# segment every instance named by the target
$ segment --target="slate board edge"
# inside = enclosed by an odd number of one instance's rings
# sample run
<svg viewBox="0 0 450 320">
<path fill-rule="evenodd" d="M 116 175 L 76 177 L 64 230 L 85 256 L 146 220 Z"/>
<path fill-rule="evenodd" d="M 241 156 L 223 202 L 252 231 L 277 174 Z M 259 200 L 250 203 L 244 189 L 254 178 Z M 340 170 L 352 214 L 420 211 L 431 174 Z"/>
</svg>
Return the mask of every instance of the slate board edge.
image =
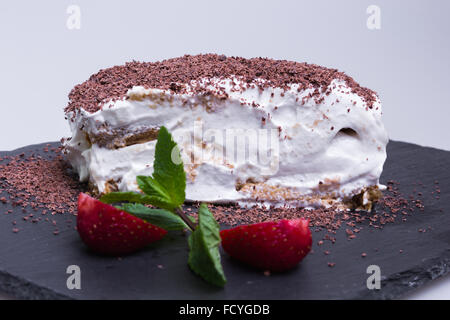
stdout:
<svg viewBox="0 0 450 320">
<path fill-rule="evenodd" d="M 400 299 L 420 287 L 446 275 L 450 272 L 450 250 L 445 250 L 437 257 L 428 259 L 419 266 L 394 274 L 393 274 L 386 278 L 382 277 L 381 284 L 381 290 L 365 290 L 358 293 L 357 296 L 359 300 L 370 299 L 384 300 L 395 299 Z M 390 290 L 382 290 L 388 288 Z"/>
<path fill-rule="evenodd" d="M 26 300 L 71 300 L 71 298 L 55 291 L 36 284 L 34 282 L 12 275 L 7 272 L 0 270 L 0 291 L 13 297 L 17 299 Z"/>
</svg>

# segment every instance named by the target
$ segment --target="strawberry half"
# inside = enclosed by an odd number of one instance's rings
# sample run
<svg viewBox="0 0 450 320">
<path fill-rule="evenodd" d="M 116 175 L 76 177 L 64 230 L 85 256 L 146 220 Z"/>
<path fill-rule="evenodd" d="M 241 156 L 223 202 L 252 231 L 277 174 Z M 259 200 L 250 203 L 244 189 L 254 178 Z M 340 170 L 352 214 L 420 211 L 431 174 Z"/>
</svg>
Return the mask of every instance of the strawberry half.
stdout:
<svg viewBox="0 0 450 320">
<path fill-rule="evenodd" d="M 160 240 L 167 232 L 167 231 L 144 221 L 128 213 L 119 210 L 112 206 L 101 202 L 83 193 L 80 193 L 78 200 L 77 229 L 81 238 L 88 247 L 99 253 L 113 255 L 119 255 L 131 253 L 140 249 L 155 241 Z"/>
<path fill-rule="evenodd" d="M 265 270 L 280 272 L 293 268 L 308 254 L 311 248 L 312 240 L 311 232 L 308 226 L 310 221 L 303 219 L 288 220 L 284 219 L 277 222 L 266 222 L 249 225 L 245 225 L 221 231 L 222 245 L 224 249 L 231 257 L 255 267 Z"/>
</svg>

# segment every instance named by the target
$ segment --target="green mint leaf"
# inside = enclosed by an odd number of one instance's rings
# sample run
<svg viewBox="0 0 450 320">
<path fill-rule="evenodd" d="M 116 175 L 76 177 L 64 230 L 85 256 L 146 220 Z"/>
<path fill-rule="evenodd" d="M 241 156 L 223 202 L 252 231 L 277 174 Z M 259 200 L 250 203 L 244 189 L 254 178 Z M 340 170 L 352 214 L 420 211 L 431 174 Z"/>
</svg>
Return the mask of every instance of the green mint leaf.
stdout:
<svg viewBox="0 0 450 320">
<path fill-rule="evenodd" d="M 165 188 L 157 181 L 154 178 L 146 176 L 137 176 L 136 178 L 139 188 L 146 194 L 154 198 L 154 203 L 151 204 L 167 210 L 173 211 L 177 206 L 173 204 L 173 202 Z"/>
<path fill-rule="evenodd" d="M 173 207 L 179 207 L 184 203 L 185 199 L 186 177 L 183 164 L 178 146 L 174 141 L 171 135 L 163 125 L 159 131 L 155 151 L 154 168 L 153 177 L 159 184 L 159 189 L 163 189 L 168 196 Z M 151 192 L 157 192 L 154 187 Z"/>
<path fill-rule="evenodd" d="M 119 207 L 118 208 L 135 216 L 152 224 L 164 229 L 168 231 L 179 230 L 187 229 L 188 227 L 179 216 L 169 211 L 162 209 L 157 209 L 149 208 L 141 204 L 136 204 L 126 203 Z"/>
<path fill-rule="evenodd" d="M 191 234 L 188 240 L 190 250 L 188 260 L 188 264 L 193 271 L 208 282 L 221 287 L 225 286 L 226 280 L 221 263 L 219 249 L 220 239 L 219 226 L 205 204 L 202 204 L 199 209 L 198 214 L 198 227 Z"/>
<path fill-rule="evenodd" d="M 162 197 L 160 198 L 165 198 L 170 201 L 170 196 L 162 185 L 157 181 L 153 178 L 149 176 L 137 176 L 136 179 L 138 185 L 141 190 L 148 195 Z"/>
<path fill-rule="evenodd" d="M 129 191 L 131 192 L 113 192 L 105 194 L 99 199 L 101 202 L 109 204 L 113 203 L 126 202 L 131 202 L 147 204 L 151 204 L 153 196 L 146 195 L 139 193 Z"/>
<path fill-rule="evenodd" d="M 150 204 L 164 209 L 171 210 L 173 209 L 173 205 L 170 204 L 165 198 L 161 198 L 157 196 L 148 195 L 135 192 L 112 192 L 101 196 L 100 201 L 108 204 L 124 202 L 137 203 L 146 204 Z"/>
</svg>

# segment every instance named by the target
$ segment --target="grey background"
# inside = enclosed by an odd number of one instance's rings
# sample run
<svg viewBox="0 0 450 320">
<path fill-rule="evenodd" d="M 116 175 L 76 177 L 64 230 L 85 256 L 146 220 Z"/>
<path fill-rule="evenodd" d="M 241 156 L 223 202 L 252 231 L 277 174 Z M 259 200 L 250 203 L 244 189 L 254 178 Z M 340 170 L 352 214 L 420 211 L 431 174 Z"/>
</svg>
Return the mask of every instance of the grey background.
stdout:
<svg viewBox="0 0 450 320">
<path fill-rule="evenodd" d="M 0 150 L 8 150 L 34 143 L 57 140 L 70 134 L 62 110 L 67 102 L 67 95 L 73 86 L 82 82 L 99 69 L 133 60 L 153 61 L 182 55 L 212 52 L 249 57 L 260 56 L 308 62 L 341 69 L 362 84 L 378 92 L 383 102 L 385 124 L 391 138 L 450 150 L 449 120 L 450 28 L 450 1 L 351 0 L 281 1 L 243 0 L 211 1 L 159 1 L 63 0 L 19 1 L 0 1 Z M 67 8 L 71 4 L 79 5 L 81 10 L 81 30 L 70 30 L 66 28 Z M 381 8 L 381 30 L 368 30 L 366 8 L 373 3 Z M 440 283 L 440 296 L 450 297 L 450 278 Z"/>
<path fill-rule="evenodd" d="M 450 72 L 450 18 L 450 1 L 351 0 L 283 1 L 242 0 L 212 1 L 158 1 L 64 0 L 18 1 L 0 1 L 0 137 L 0 150 L 6 150 L 29 144 L 58 139 L 70 134 L 61 109 L 67 104 L 67 95 L 75 84 L 82 82 L 99 69 L 133 60 L 153 61 L 185 54 L 214 52 L 247 57 L 262 56 L 315 63 L 345 71 L 363 85 L 373 89 L 380 94 L 384 108 L 384 120 L 391 138 L 450 150 L 450 135 L 448 130 L 450 93 L 448 76 Z M 68 4 L 78 4 L 81 9 L 81 30 L 66 29 Z M 368 30 L 366 9 L 371 3 L 381 7 L 381 30 Z"/>
</svg>

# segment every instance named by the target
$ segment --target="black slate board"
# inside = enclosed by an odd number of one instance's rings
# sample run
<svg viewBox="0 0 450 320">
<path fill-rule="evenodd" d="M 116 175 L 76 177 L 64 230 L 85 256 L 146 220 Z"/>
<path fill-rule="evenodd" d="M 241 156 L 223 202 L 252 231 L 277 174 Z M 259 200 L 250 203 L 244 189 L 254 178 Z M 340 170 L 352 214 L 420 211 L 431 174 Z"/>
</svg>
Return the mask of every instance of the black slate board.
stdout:
<svg viewBox="0 0 450 320">
<path fill-rule="evenodd" d="M 136 254 L 119 259 L 93 255 L 83 245 L 73 227 L 62 228 L 56 237 L 48 223 L 20 223 L 21 209 L 0 203 L 0 291 L 9 293 L 19 298 L 34 299 L 74 298 L 79 299 L 385 299 L 398 298 L 407 292 L 449 272 L 450 266 L 450 152 L 399 142 L 391 141 L 388 146 L 388 157 L 382 177 L 382 184 L 392 179 L 400 182 L 402 194 L 409 195 L 415 187 L 413 183 L 421 181 L 424 185 L 422 189 L 425 212 L 416 212 L 405 221 L 387 225 L 381 230 L 366 227 L 359 233 L 357 238 L 349 241 L 343 227 L 337 232 L 335 245 L 328 241 L 318 248 L 317 241 L 322 239 L 323 233 L 313 233 L 314 251 L 295 269 L 288 273 L 265 276 L 261 273 L 238 264 L 224 254 L 222 259 L 228 283 L 223 290 L 209 285 L 191 273 L 187 266 L 187 250 L 186 239 L 178 234 L 169 235 L 162 242 Z M 366 286 L 366 268 L 372 264 L 380 266 L 382 277 L 381 290 L 368 290 Z M 66 286 L 66 267 L 74 264 L 81 267 L 81 290 L 68 290 Z M 46 157 L 42 145 L 30 146 L 9 152 L 0 152 L 0 156 L 34 152 Z M 52 216 L 59 225 L 65 225 L 67 219 L 76 220 L 74 216 L 64 214 Z M 432 193 L 435 180 L 439 181 L 441 192 L 439 200 Z M 18 234 L 12 232 L 11 220 L 18 220 L 21 230 Z M 14 213 L 7 215 L 2 213 L 12 208 Z M 432 227 L 423 234 L 418 229 Z M 331 255 L 324 255 L 323 250 L 331 250 Z M 337 263 L 333 268 L 328 267 L 328 262 Z M 367 252 L 367 257 L 361 258 L 362 252 Z"/>
</svg>

